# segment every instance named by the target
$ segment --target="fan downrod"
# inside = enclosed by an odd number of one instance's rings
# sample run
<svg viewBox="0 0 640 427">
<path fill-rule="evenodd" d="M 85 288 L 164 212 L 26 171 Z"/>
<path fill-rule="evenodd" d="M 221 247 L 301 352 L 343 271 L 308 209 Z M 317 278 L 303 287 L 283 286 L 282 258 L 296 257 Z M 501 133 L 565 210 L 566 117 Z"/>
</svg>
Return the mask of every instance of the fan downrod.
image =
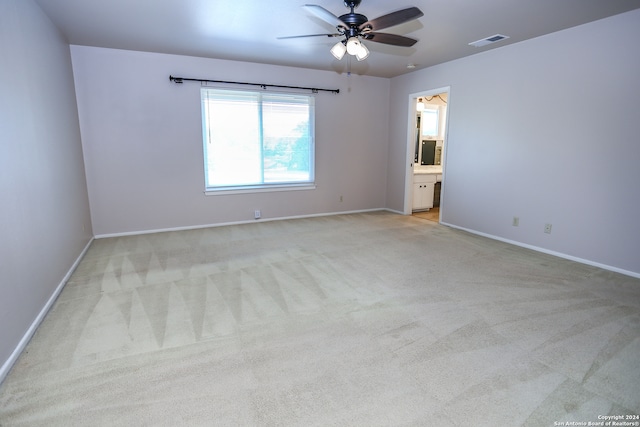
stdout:
<svg viewBox="0 0 640 427">
<path fill-rule="evenodd" d="M 340 16 L 339 19 L 350 27 L 352 28 L 359 27 L 363 24 L 368 21 L 368 18 L 362 14 L 354 13 L 354 9 L 358 7 L 362 0 L 344 0 L 344 5 L 351 9 L 351 12 Z"/>
</svg>

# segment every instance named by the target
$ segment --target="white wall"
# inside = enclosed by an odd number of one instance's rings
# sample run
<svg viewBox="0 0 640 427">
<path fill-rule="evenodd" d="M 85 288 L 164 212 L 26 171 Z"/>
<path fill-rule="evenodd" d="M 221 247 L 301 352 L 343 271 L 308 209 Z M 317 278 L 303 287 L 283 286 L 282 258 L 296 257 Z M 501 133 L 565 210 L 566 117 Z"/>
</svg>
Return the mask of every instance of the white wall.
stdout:
<svg viewBox="0 0 640 427">
<path fill-rule="evenodd" d="M 0 381 L 6 374 L 45 308 L 61 287 L 65 278 L 92 236 L 69 47 L 49 20 L 31 0 L 0 0 L 0 192 L 2 196 L 0 214 Z"/>
<path fill-rule="evenodd" d="M 448 116 L 449 123 L 442 200 L 442 221 L 449 224 L 630 273 L 640 275 L 640 153 L 640 59 L 637 43 L 640 38 L 640 9 L 528 41 L 504 47 L 392 79 L 388 194 L 387 207 L 402 211 L 405 181 L 408 95 L 433 88 L 451 86 Z M 542 233 L 545 222 L 553 225 L 551 234 Z M 511 226 L 513 216 L 520 216 L 520 227 Z"/>
<path fill-rule="evenodd" d="M 263 219 L 334 212 L 385 208 L 389 79 L 355 76 L 349 77 L 329 72 L 210 59 L 77 46 L 71 46 L 92 216 L 95 235 L 103 235 L 253 220 L 254 209 L 261 209 Z M 204 196 L 204 181 L 199 83 L 176 84 L 169 81 L 169 75 L 184 77 L 340 89 L 339 95 L 321 92 L 316 97 L 316 190 L 217 196 Z"/>
</svg>

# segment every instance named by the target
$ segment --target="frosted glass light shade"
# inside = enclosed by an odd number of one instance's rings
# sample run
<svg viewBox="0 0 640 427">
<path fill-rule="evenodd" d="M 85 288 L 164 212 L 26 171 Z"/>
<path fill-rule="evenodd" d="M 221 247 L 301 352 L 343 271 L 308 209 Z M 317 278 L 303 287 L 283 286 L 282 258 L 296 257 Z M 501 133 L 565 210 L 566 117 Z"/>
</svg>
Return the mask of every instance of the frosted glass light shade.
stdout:
<svg viewBox="0 0 640 427">
<path fill-rule="evenodd" d="M 369 56 L 369 51 L 364 44 L 360 43 L 360 48 L 356 53 L 356 57 L 358 61 L 361 61 L 365 59 Z"/>
<path fill-rule="evenodd" d="M 345 54 L 347 50 L 346 46 L 342 42 L 338 42 L 330 50 L 333 55 L 336 59 L 341 60 Z"/>
<path fill-rule="evenodd" d="M 361 44 L 357 38 L 355 37 L 351 37 L 347 42 L 346 46 L 347 52 L 351 55 L 356 55 L 360 49 Z"/>
</svg>

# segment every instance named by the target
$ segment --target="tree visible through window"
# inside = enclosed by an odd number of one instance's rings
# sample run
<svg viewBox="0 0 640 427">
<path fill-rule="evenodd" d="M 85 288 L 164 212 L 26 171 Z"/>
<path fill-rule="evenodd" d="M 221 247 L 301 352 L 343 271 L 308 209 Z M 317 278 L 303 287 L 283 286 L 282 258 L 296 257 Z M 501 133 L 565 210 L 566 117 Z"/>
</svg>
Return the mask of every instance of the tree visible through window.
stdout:
<svg viewBox="0 0 640 427">
<path fill-rule="evenodd" d="M 312 184 L 314 180 L 314 100 L 312 96 L 202 88 L 201 93 L 202 104 L 205 164 L 205 183 L 208 190 L 236 189 L 290 185 Z"/>
</svg>

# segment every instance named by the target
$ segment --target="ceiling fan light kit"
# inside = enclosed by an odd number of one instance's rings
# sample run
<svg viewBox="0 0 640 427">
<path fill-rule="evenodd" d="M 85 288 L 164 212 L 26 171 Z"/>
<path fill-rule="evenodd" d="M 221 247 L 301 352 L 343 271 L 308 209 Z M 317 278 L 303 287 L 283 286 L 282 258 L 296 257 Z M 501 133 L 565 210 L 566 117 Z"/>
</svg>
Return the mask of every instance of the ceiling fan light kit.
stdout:
<svg viewBox="0 0 640 427">
<path fill-rule="evenodd" d="M 329 51 L 336 59 L 341 60 L 347 52 L 360 62 L 369 56 L 369 50 L 362 44 L 361 39 L 396 46 L 409 47 L 414 45 L 418 40 L 398 35 L 378 32 L 378 30 L 394 26 L 420 18 L 424 13 L 416 7 L 407 8 L 370 20 L 364 15 L 353 12 L 361 4 L 361 0 L 345 0 L 344 5 L 350 9 L 350 13 L 345 14 L 338 17 L 320 6 L 308 4 L 303 6 L 307 11 L 326 22 L 336 27 L 337 33 L 305 35 L 301 36 L 280 37 L 280 39 L 323 36 L 328 37 L 344 37 L 344 39 L 333 46 Z"/>
<path fill-rule="evenodd" d="M 350 55 L 355 56 L 358 61 L 361 61 L 365 59 L 369 56 L 369 50 L 363 43 L 359 41 L 357 37 L 352 37 L 347 40 L 340 41 L 333 46 L 330 51 L 334 57 L 338 60 L 340 60 L 344 57 L 345 53 L 349 53 Z"/>
</svg>

